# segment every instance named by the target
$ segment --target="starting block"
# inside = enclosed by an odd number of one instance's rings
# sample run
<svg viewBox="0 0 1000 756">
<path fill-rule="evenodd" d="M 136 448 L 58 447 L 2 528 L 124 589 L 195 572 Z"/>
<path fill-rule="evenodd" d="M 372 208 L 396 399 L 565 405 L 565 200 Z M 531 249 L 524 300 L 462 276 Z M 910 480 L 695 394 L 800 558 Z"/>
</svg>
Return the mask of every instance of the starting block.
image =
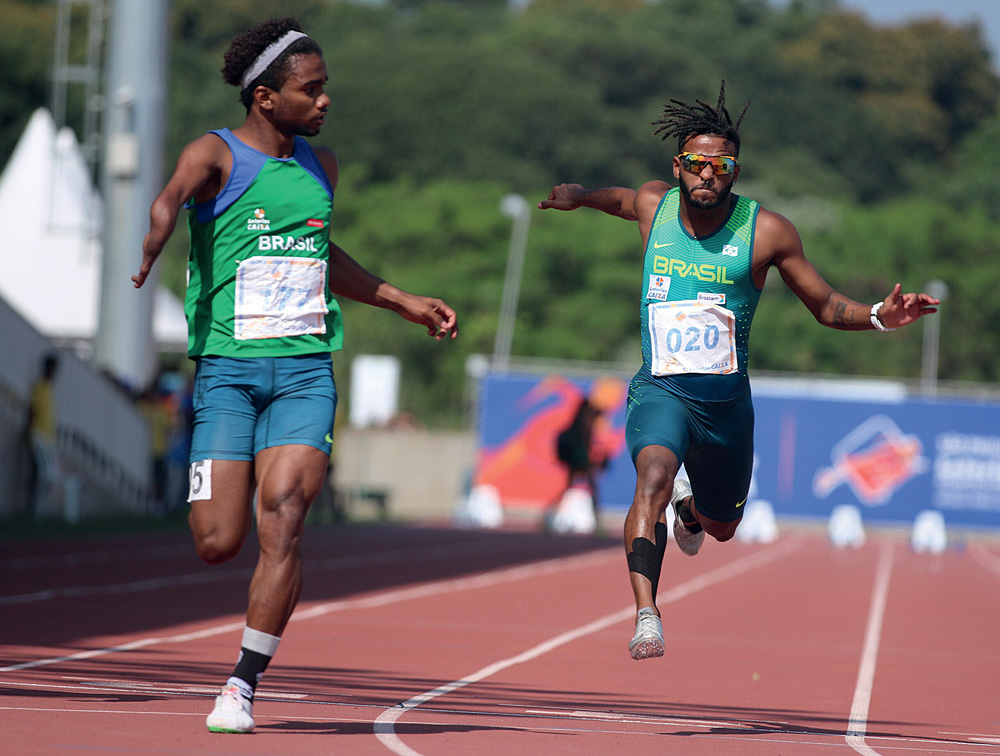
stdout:
<svg viewBox="0 0 1000 756">
<path fill-rule="evenodd" d="M 866 537 L 859 508 L 854 505 L 838 505 L 832 510 L 828 525 L 828 535 L 831 542 L 836 548 L 844 548 L 848 547 L 859 548 L 864 544 Z"/>
<path fill-rule="evenodd" d="M 911 534 L 911 547 L 915 552 L 922 553 L 941 554 L 947 549 L 947 535 L 944 518 L 940 511 L 932 510 L 924 510 L 919 513 L 915 519 Z"/>
</svg>

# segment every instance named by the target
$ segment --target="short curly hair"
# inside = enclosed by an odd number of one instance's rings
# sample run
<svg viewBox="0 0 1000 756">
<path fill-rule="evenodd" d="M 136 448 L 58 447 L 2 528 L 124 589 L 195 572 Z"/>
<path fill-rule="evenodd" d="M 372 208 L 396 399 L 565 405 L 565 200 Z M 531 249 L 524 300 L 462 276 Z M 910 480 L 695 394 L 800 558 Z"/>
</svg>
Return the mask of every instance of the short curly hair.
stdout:
<svg viewBox="0 0 1000 756">
<path fill-rule="evenodd" d="M 270 66 L 243 89 L 240 78 L 267 47 L 290 31 L 303 31 L 295 16 L 281 18 L 272 18 L 246 31 L 235 38 L 224 55 L 224 64 L 221 71 L 225 83 L 241 88 L 240 99 L 248 113 L 253 102 L 253 92 L 257 86 L 264 86 L 279 91 L 291 73 L 293 56 L 304 54 L 323 54 L 318 42 L 307 36 L 296 40 L 284 50 Z"/>
</svg>

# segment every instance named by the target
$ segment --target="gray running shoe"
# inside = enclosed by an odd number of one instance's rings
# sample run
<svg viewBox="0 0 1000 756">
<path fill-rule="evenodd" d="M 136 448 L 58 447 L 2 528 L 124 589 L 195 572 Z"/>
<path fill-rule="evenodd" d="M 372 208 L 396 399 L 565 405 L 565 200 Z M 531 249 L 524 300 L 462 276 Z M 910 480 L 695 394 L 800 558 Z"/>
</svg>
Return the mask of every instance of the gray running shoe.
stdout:
<svg viewBox="0 0 1000 756">
<path fill-rule="evenodd" d="M 680 503 L 692 495 L 692 491 L 687 480 L 677 478 L 674 482 L 673 491 L 670 502 L 673 507 L 675 515 L 673 526 L 673 533 L 674 539 L 681 551 L 686 554 L 692 556 L 697 554 L 705 538 L 705 532 L 701 528 L 697 533 L 692 533 L 685 524 L 680 513 L 683 509 L 689 520 L 695 520 L 694 516 L 689 507 Z"/>
<path fill-rule="evenodd" d="M 634 660 L 639 660 L 663 656 L 665 648 L 661 620 L 653 608 L 647 607 L 639 610 L 637 617 L 635 634 L 629 645 L 630 654 Z"/>
</svg>

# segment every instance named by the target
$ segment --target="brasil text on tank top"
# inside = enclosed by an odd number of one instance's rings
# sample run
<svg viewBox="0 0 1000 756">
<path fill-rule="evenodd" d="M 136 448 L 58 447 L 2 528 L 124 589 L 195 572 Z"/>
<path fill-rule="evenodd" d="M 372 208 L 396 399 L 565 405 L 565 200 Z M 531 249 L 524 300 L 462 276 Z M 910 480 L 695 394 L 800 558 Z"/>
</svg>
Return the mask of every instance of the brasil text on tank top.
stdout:
<svg viewBox="0 0 1000 756">
<path fill-rule="evenodd" d="M 217 197 L 200 204 L 188 203 L 191 245 L 185 310 L 189 326 L 189 356 L 278 357 L 331 352 L 342 347 L 341 310 L 329 290 L 327 274 L 333 190 L 317 156 L 303 138 L 296 136 L 292 156 L 284 159 L 269 156 L 241 142 L 228 128 L 210 132 L 225 140 L 232 154 L 232 168 L 227 183 Z"/>
<path fill-rule="evenodd" d="M 642 371 L 672 392 L 693 399 L 715 401 L 733 398 L 748 389 L 747 363 L 750 326 L 761 292 L 752 279 L 752 254 L 759 203 L 736 195 L 728 221 L 708 237 L 695 238 L 686 230 L 679 216 L 680 190 L 673 187 L 661 200 L 647 241 L 643 270 L 641 312 Z"/>
</svg>

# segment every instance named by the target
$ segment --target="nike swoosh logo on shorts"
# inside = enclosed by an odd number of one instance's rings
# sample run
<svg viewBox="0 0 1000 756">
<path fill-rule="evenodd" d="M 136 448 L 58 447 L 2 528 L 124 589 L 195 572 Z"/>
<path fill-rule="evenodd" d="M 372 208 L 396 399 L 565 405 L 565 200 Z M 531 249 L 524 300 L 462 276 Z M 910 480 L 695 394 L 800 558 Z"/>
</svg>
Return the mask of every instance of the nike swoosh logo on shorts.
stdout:
<svg viewBox="0 0 1000 756">
<path fill-rule="evenodd" d="M 333 443 L 333 439 L 331 434 L 329 433 L 328 433 L 325 438 L 326 443 Z"/>
<path fill-rule="evenodd" d="M 739 508 L 743 506 L 746 502 L 746 497 L 745 499 L 735 505 L 735 508 Z"/>
</svg>

